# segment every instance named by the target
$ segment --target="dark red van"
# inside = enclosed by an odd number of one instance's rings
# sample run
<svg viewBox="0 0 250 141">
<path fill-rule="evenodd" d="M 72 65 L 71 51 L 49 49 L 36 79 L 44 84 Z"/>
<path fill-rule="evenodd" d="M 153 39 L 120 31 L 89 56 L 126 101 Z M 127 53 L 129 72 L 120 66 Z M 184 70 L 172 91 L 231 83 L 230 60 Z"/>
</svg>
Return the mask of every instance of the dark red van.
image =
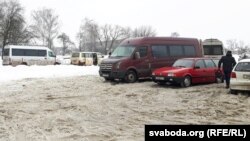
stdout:
<svg viewBox="0 0 250 141">
<path fill-rule="evenodd" d="M 177 59 L 187 57 L 202 57 L 202 53 L 201 46 L 199 43 L 198 39 L 193 38 L 189 38 L 159 37 L 145 37 L 141 38 L 137 38 L 124 40 L 112 53 L 108 59 L 104 59 L 100 65 L 99 75 L 107 80 L 121 79 L 131 83 L 136 81 L 141 78 L 151 77 L 151 72 L 155 69 L 172 65 Z"/>
</svg>

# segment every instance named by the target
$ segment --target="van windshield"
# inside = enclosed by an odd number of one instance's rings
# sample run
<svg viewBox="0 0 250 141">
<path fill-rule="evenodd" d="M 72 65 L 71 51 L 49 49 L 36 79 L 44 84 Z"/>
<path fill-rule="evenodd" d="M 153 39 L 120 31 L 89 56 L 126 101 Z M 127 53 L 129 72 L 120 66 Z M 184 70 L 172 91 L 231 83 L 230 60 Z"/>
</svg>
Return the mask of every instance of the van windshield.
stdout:
<svg viewBox="0 0 250 141">
<path fill-rule="evenodd" d="M 73 52 L 72 57 L 79 57 L 79 53 L 74 53 Z"/>
<path fill-rule="evenodd" d="M 4 49 L 3 56 L 9 56 L 9 49 Z"/>
<path fill-rule="evenodd" d="M 112 52 L 111 57 L 130 57 L 134 51 L 135 50 L 135 46 L 119 46 Z"/>
</svg>

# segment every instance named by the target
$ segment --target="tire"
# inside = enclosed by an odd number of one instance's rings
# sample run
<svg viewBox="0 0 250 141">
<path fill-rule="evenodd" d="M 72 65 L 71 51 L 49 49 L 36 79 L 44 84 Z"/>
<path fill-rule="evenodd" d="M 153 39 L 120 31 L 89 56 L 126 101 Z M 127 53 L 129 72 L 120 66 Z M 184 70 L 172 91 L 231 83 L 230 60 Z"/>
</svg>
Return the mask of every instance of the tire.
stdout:
<svg viewBox="0 0 250 141">
<path fill-rule="evenodd" d="M 233 94 L 237 94 L 237 91 L 232 89 L 230 89 L 230 93 Z"/>
<path fill-rule="evenodd" d="M 182 88 L 183 87 L 187 87 L 191 86 L 192 81 L 191 83 L 191 77 L 189 76 L 185 76 L 185 77 L 181 83 Z"/>
<path fill-rule="evenodd" d="M 125 78 L 125 82 L 129 83 L 133 83 L 137 81 L 137 77 L 135 72 L 131 70 L 130 70 L 126 73 Z"/>
</svg>

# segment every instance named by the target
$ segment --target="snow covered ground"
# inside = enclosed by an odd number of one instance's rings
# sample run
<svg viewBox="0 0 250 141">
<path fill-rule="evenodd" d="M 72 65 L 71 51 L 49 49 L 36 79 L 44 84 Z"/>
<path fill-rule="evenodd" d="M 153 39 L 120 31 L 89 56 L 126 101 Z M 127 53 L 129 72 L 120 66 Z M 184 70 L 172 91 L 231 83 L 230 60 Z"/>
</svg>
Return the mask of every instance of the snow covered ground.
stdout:
<svg viewBox="0 0 250 141">
<path fill-rule="evenodd" d="M 64 65 L 58 65 L 38 66 L 26 66 L 20 65 L 15 67 L 9 66 L 2 66 L 2 62 L 1 64 L 0 69 L 0 82 L 4 82 L 14 80 L 18 80 L 26 78 L 49 78 L 64 77 L 75 76 L 92 75 L 96 75 L 100 74 L 98 73 L 99 67 L 97 66 L 84 66 Z"/>
<path fill-rule="evenodd" d="M 56 78 L 26 79 L 14 81 L 0 85 L 0 141 L 144 141 L 144 128 L 145 124 L 250 124 L 250 98 L 246 95 L 228 95 L 228 89 L 224 89 L 224 84 L 214 84 L 198 85 L 186 88 L 180 88 L 177 86 L 160 86 L 150 81 L 142 81 L 134 84 L 126 83 L 116 83 L 108 82 L 98 76 L 83 76 L 79 77 Z"/>
</svg>

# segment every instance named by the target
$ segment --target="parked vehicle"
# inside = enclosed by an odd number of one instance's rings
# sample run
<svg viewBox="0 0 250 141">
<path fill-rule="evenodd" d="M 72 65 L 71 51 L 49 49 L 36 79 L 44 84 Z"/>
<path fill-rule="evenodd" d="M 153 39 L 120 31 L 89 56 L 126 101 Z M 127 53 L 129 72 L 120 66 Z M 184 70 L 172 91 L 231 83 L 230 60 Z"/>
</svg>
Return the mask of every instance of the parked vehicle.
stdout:
<svg viewBox="0 0 250 141">
<path fill-rule="evenodd" d="M 221 41 L 217 39 L 207 39 L 202 42 L 203 56 L 206 57 L 214 58 L 218 58 L 220 59 L 224 54 L 225 56 L 225 51 L 222 41 Z"/>
<path fill-rule="evenodd" d="M 76 53 L 72 53 L 71 58 L 71 64 L 78 65 L 87 65 L 85 66 L 94 65 L 99 65 L 101 62 L 104 56 L 99 52 L 74 52 Z"/>
<path fill-rule="evenodd" d="M 157 83 L 160 84 L 164 84 L 167 82 L 176 84 L 180 84 L 181 86 L 186 87 L 190 86 L 192 84 L 203 83 L 207 83 L 222 82 L 223 76 L 221 71 L 218 72 L 218 68 L 213 60 L 208 58 L 182 58 L 184 59 L 179 59 L 171 66 L 173 67 L 165 67 L 157 69 L 152 73 L 152 80 Z"/>
<path fill-rule="evenodd" d="M 100 66 L 99 74 L 107 80 L 121 79 L 131 83 L 136 81 L 140 78 L 150 78 L 153 70 L 162 67 L 167 66 L 171 66 L 177 59 L 185 57 L 202 57 L 202 50 L 198 40 L 194 38 L 184 38 L 162 37 L 144 37 L 140 38 L 128 39 L 124 41 L 114 50 L 109 58 L 103 60 Z"/>
<path fill-rule="evenodd" d="M 9 45 L 5 46 L 3 54 L 3 65 L 12 65 L 14 66 L 22 64 L 25 65 L 52 65 L 56 64 L 56 57 L 53 52 L 53 51 L 48 48 L 49 47 L 35 46 L 20 46 L 12 45 Z"/>
<path fill-rule="evenodd" d="M 230 88 L 230 92 L 233 94 L 235 94 L 239 91 L 250 91 L 250 59 L 242 59 L 244 60 L 240 60 L 235 66 L 231 74 Z"/>
</svg>

